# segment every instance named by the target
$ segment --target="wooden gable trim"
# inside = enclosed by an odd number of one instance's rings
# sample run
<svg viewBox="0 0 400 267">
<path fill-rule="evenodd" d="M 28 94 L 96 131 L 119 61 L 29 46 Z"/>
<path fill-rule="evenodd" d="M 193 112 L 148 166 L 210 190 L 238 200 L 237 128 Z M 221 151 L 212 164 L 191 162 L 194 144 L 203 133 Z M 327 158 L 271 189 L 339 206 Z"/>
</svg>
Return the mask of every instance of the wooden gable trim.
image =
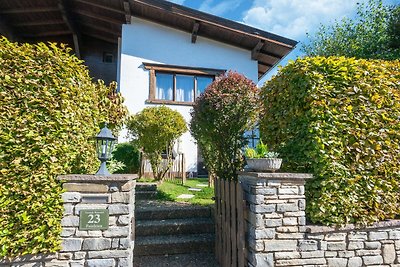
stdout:
<svg viewBox="0 0 400 267">
<path fill-rule="evenodd" d="M 150 70 L 160 71 L 167 72 L 171 72 L 183 74 L 202 75 L 209 75 L 216 76 L 224 73 L 227 70 L 221 69 L 202 68 L 192 67 L 183 66 L 169 65 L 163 64 L 149 63 L 143 62 L 144 68 Z"/>
</svg>

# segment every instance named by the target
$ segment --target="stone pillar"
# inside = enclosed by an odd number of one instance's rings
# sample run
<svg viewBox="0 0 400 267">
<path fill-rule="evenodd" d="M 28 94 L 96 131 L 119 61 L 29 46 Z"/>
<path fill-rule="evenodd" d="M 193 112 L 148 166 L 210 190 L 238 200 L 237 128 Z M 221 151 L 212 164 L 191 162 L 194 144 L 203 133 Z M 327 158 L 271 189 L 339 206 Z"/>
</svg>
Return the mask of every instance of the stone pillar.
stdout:
<svg viewBox="0 0 400 267">
<path fill-rule="evenodd" d="M 58 256 L 61 266 L 110 267 L 133 267 L 134 230 L 134 220 L 135 188 L 137 175 L 115 175 L 105 176 L 83 175 L 68 175 L 58 177 L 64 182 L 63 187 L 65 191 L 62 196 L 64 203 L 64 215 L 62 221 L 62 248 Z M 85 210 L 99 210 L 99 209 L 108 211 L 109 222 L 106 229 L 98 230 L 84 230 L 80 229 L 80 211 Z M 96 223 L 96 218 L 92 218 Z"/>
<path fill-rule="evenodd" d="M 261 173 L 243 172 L 239 174 L 239 179 L 242 184 L 246 201 L 248 206 L 247 215 L 248 249 L 248 266 L 260 266 L 267 267 L 274 266 L 275 258 L 289 257 L 293 257 L 293 253 L 298 253 L 298 248 L 308 244 L 299 244 L 303 241 L 305 234 L 303 229 L 306 223 L 305 212 L 305 201 L 304 188 L 305 180 L 312 178 L 312 175 L 306 174 L 282 173 Z"/>
</svg>

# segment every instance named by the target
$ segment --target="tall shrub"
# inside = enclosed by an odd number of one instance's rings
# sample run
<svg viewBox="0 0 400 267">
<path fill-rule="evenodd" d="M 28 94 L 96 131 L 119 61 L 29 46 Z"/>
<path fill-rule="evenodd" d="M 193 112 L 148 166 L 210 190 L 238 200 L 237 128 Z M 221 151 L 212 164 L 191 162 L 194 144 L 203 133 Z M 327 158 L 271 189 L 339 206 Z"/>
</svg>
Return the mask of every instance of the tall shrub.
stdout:
<svg viewBox="0 0 400 267">
<path fill-rule="evenodd" d="M 115 173 L 138 173 L 140 168 L 140 154 L 138 150 L 133 144 L 129 143 L 121 143 L 117 145 L 116 146 L 112 154 L 114 159 L 122 163 L 126 166 L 120 170 L 119 170 Z"/>
<path fill-rule="evenodd" d="M 93 83 L 83 62 L 70 54 L 70 49 L 56 44 L 46 45 L 42 43 L 36 45 L 12 43 L 1 37 L 0 42 L 0 246 L 0 257 L 10 257 L 24 254 L 53 252 L 59 249 L 61 228 L 60 223 L 63 211 L 60 195 L 63 189 L 57 179 L 58 175 L 72 173 L 89 173 L 95 170 L 98 163 L 93 144 L 88 139 L 98 133 L 100 123 L 107 120 L 109 116 L 114 118 L 114 125 L 119 125 L 126 110 L 122 105 L 120 96 L 115 94 L 113 85 L 106 87 L 102 82 Z M 121 112 L 118 117 L 108 113 L 110 107 Z M 108 98 L 111 94 L 114 98 Z"/>
<path fill-rule="evenodd" d="M 219 77 L 207 88 L 205 92 L 198 97 L 191 113 L 192 119 L 190 125 L 191 133 L 195 138 L 203 154 L 206 166 L 210 172 L 220 178 L 231 180 L 237 180 L 237 173 L 243 166 L 244 161 L 241 150 L 247 142 L 244 136 L 246 130 L 252 129 L 256 121 L 259 102 L 258 93 L 258 89 L 254 83 L 242 75 L 234 72 L 228 72 L 226 75 Z"/>
<path fill-rule="evenodd" d="M 400 166 L 399 156 L 400 150 L 400 61 L 371 61 L 340 57 L 317 57 L 300 59 L 280 70 L 279 74 L 265 84 L 262 90 L 262 96 L 265 112 L 261 125 L 261 132 L 264 140 L 277 149 L 285 160 L 284 166 L 287 170 L 314 173 L 315 179 L 307 183 L 306 193 L 307 197 L 307 214 L 312 221 L 326 224 L 367 223 L 392 218 L 400 212 L 400 196 L 399 192 Z"/>
<path fill-rule="evenodd" d="M 157 107 L 149 107 L 136 114 L 132 115 L 129 119 L 127 126 L 129 132 L 133 138 L 141 148 L 146 158 L 149 159 L 155 179 L 161 182 L 172 165 L 172 157 L 173 147 L 176 139 L 182 135 L 187 129 L 186 123 L 183 117 L 180 113 L 165 106 L 159 106 Z M 167 156 L 163 161 L 163 154 Z"/>
</svg>

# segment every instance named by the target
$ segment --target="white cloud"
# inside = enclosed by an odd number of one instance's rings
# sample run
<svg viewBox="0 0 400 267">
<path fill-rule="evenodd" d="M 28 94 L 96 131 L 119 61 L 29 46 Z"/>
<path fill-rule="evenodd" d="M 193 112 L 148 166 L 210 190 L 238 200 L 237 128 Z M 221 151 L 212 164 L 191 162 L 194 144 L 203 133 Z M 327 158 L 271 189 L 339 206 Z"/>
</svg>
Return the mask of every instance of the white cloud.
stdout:
<svg viewBox="0 0 400 267">
<path fill-rule="evenodd" d="M 228 0 L 220 1 L 210 0 L 206 0 L 204 1 L 203 1 L 199 8 L 199 10 L 219 16 L 230 11 L 232 11 L 236 9 L 240 4 L 243 0 Z M 219 3 L 214 3 L 217 2 Z"/>
<path fill-rule="evenodd" d="M 293 39 L 298 40 L 305 37 L 306 32 L 312 33 L 322 24 L 333 21 L 335 19 L 341 19 L 343 16 L 352 14 L 355 10 L 357 0 L 278 0 L 255 0 L 252 7 L 244 14 L 243 22 L 258 28 Z"/>
<path fill-rule="evenodd" d="M 167 0 L 170 2 L 177 3 L 175 4 L 183 5 L 186 0 Z"/>
</svg>

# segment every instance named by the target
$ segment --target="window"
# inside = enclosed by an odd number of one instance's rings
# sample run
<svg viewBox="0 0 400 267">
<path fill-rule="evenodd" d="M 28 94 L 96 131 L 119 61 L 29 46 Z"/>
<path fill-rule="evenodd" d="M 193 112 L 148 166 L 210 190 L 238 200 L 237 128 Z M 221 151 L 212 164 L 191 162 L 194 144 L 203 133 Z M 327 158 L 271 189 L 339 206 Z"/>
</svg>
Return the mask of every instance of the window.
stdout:
<svg viewBox="0 0 400 267">
<path fill-rule="evenodd" d="M 224 70 L 209 69 L 201 68 L 192 68 L 157 64 L 143 63 L 146 69 L 150 70 L 150 89 L 148 102 L 152 103 L 175 104 L 191 105 L 195 100 L 195 98 L 205 91 L 208 85 L 212 83 L 216 75 L 222 74 Z"/>
<path fill-rule="evenodd" d="M 103 62 L 106 63 L 113 63 L 113 54 L 109 52 L 103 52 Z"/>
</svg>

